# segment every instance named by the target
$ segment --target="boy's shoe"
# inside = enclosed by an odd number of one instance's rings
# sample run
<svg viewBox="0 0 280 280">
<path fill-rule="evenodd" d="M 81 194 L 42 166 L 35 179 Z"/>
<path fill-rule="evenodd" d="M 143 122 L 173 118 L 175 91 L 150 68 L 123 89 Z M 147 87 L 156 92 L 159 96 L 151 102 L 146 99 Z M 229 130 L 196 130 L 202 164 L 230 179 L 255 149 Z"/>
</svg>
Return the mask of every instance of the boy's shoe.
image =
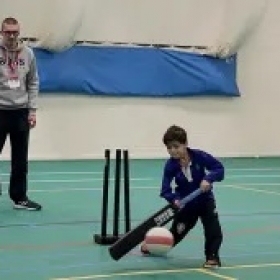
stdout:
<svg viewBox="0 0 280 280">
<path fill-rule="evenodd" d="M 143 243 L 145 242 L 141 243 L 140 248 L 141 253 L 144 255 L 150 255 L 151 254 L 147 248 L 145 243 Z"/>
<path fill-rule="evenodd" d="M 14 209 L 21 210 L 21 209 L 25 210 L 38 211 L 42 209 L 42 206 L 39 204 L 35 202 L 28 199 L 27 200 L 21 201 L 16 202 L 14 205 Z"/>
<path fill-rule="evenodd" d="M 213 269 L 217 269 L 217 268 L 221 267 L 221 263 L 219 259 L 209 259 L 203 264 L 203 268 Z"/>
</svg>

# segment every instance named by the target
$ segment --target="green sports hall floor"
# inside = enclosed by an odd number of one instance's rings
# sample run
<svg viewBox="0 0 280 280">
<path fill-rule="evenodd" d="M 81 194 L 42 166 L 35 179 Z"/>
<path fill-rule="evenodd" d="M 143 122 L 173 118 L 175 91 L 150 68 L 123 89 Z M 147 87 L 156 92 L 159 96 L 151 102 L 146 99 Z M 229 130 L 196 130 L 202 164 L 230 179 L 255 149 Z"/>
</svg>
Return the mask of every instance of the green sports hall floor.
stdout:
<svg viewBox="0 0 280 280">
<path fill-rule="evenodd" d="M 136 250 L 117 262 L 110 259 L 107 248 L 93 243 L 93 234 L 100 232 L 103 165 L 103 160 L 88 161 L 39 161 L 30 163 L 29 184 L 30 188 L 29 197 L 43 204 L 44 209 L 40 212 L 17 211 L 13 209 L 7 194 L 7 186 L 9 166 L 7 162 L 1 163 L 1 169 L 4 192 L 0 200 L 0 280 L 21 279 L 25 280 L 58 279 L 72 280 L 95 279 L 121 279 L 126 280 L 163 279 L 190 279 L 195 280 L 206 279 L 251 280 L 266 279 L 273 280 L 280 279 L 280 158 L 245 158 L 241 159 L 222 159 L 226 167 L 226 180 L 216 185 L 215 189 L 224 235 L 224 242 L 221 252 L 223 268 L 213 271 L 200 269 L 203 259 L 203 238 L 200 223 L 179 246 L 172 250 L 166 258 L 140 257 Z M 137 224 L 165 204 L 158 196 L 163 160 L 130 160 L 131 186 L 131 206 L 132 226 Z M 110 227 L 112 223 L 112 206 L 109 210 Z M 110 191 L 110 202 L 113 199 Z"/>
</svg>

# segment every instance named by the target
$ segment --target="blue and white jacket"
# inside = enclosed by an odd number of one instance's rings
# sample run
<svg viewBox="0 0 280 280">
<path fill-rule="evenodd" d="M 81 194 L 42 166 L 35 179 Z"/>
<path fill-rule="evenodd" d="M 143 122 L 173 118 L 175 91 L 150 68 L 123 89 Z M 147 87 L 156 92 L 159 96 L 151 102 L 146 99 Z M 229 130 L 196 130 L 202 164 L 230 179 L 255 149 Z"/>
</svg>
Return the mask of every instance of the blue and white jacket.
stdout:
<svg viewBox="0 0 280 280">
<path fill-rule="evenodd" d="M 190 171 L 188 175 L 183 170 L 180 164 L 180 160 L 173 158 L 168 159 L 165 165 L 164 170 L 161 189 L 160 196 L 164 198 L 171 203 L 175 200 L 180 200 L 192 192 L 200 187 L 202 180 L 206 180 L 210 183 L 218 182 L 224 180 L 224 167 L 222 163 L 211 155 L 203 151 L 195 149 L 187 148 L 188 153 L 190 157 Z M 214 199 L 214 195 L 212 189 L 210 191 L 202 194 L 195 200 L 195 204 L 204 202 L 208 199 Z M 175 188 L 172 187 L 173 180 L 175 183 Z"/>
</svg>

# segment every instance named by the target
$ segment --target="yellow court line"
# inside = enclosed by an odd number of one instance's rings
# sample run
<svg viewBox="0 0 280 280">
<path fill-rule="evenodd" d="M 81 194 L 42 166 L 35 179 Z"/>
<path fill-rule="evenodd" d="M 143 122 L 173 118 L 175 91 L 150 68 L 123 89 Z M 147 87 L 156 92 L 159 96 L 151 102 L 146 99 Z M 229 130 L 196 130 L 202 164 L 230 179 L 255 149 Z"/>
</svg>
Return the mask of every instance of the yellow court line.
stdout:
<svg viewBox="0 0 280 280">
<path fill-rule="evenodd" d="M 225 187 L 238 189 L 246 191 L 250 191 L 255 192 L 263 193 L 267 194 L 280 195 L 280 192 L 269 191 L 265 190 L 252 188 L 248 187 L 237 186 L 233 185 L 226 185 Z"/>
<path fill-rule="evenodd" d="M 226 266 L 221 268 L 221 270 L 239 269 L 254 268 L 261 268 L 276 267 L 280 267 L 280 263 L 262 263 L 258 264 L 254 264 L 240 265 Z"/>
<path fill-rule="evenodd" d="M 180 269 L 160 270 L 138 271 L 126 272 L 122 273 L 100 274 L 102 275 L 92 275 L 80 276 L 64 278 L 53 278 L 50 280 L 83 280 L 94 279 L 109 278 L 123 276 L 136 276 L 164 274 L 166 274 L 196 272 L 204 273 L 206 269 L 196 268 L 188 268 L 184 269 Z M 276 267 L 280 267 L 280 263 L 261 263 L 259 264 L 237 265 L 230 266 L 226 266 L 219 269 L 219 271 L 228 270 L 234 270 L 252 268 L 261 268 Z M 231 280 L 235 280 L 237 279 L 227 277 L 217 273 L 215 273 L 216 274 L 215 276 L 220 278 L 220 279 Z M 214 276 L 214 272 L 213 271 L 212 276 Z"/>
<path fill-rule="evenodd" d="M 51 280 L 83 280 L 90 279 L 107 278 L 123 276 L 134 276 L 153 275 L 162 274 L 175 273 L 194 272 L 199 272 L 200 269 L 194 268 L 189 268 L 185 269 L 165 270 L 156 270 L 142 271 L 138 271 L 119 273 L 105 274 L 97 275 L 93 275 L 81 276 L 65 278 L 55 278 Z"/>
<path fill-rule="evenodd" d="M 214 277 L 219 279 L 228 280 L 237 280 L 237 278 L 235 278 L 223 275 L 219 273 L 215 272 L 212 270 L 203 269 L 199 269 L 198 271 L 203 274 L 206 274 Z"/>
</svg>

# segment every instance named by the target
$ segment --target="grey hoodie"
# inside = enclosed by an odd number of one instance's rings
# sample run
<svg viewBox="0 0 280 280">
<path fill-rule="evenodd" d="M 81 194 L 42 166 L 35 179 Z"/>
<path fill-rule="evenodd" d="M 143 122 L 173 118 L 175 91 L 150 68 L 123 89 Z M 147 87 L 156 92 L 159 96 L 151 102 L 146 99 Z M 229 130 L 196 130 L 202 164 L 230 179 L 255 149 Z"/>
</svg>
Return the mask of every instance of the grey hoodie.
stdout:
<svg viewBox="0 0 280 280">
<path fill-rule="evenodd" d="M 8 110 L 12 110 L 22 108 L 27 108 L 31 110 L 37 110 L 37 102 L 39 86 L 39 81 L 36 63 L 36 59 L 34 53 L 32 49 L 20 43 L 19 42 L 18 48 L 12 51 L 8 50 L 3 46 L 2 41 L 0 41 L 0 109 Z M 8 64 L 8 58 L 17 63 L 14 68 L 14 75 L 18 78 L 19 82 L 18 87 L 11 87 L 8 82 L 11 75 L 11 69 Z"/>
</svg>

